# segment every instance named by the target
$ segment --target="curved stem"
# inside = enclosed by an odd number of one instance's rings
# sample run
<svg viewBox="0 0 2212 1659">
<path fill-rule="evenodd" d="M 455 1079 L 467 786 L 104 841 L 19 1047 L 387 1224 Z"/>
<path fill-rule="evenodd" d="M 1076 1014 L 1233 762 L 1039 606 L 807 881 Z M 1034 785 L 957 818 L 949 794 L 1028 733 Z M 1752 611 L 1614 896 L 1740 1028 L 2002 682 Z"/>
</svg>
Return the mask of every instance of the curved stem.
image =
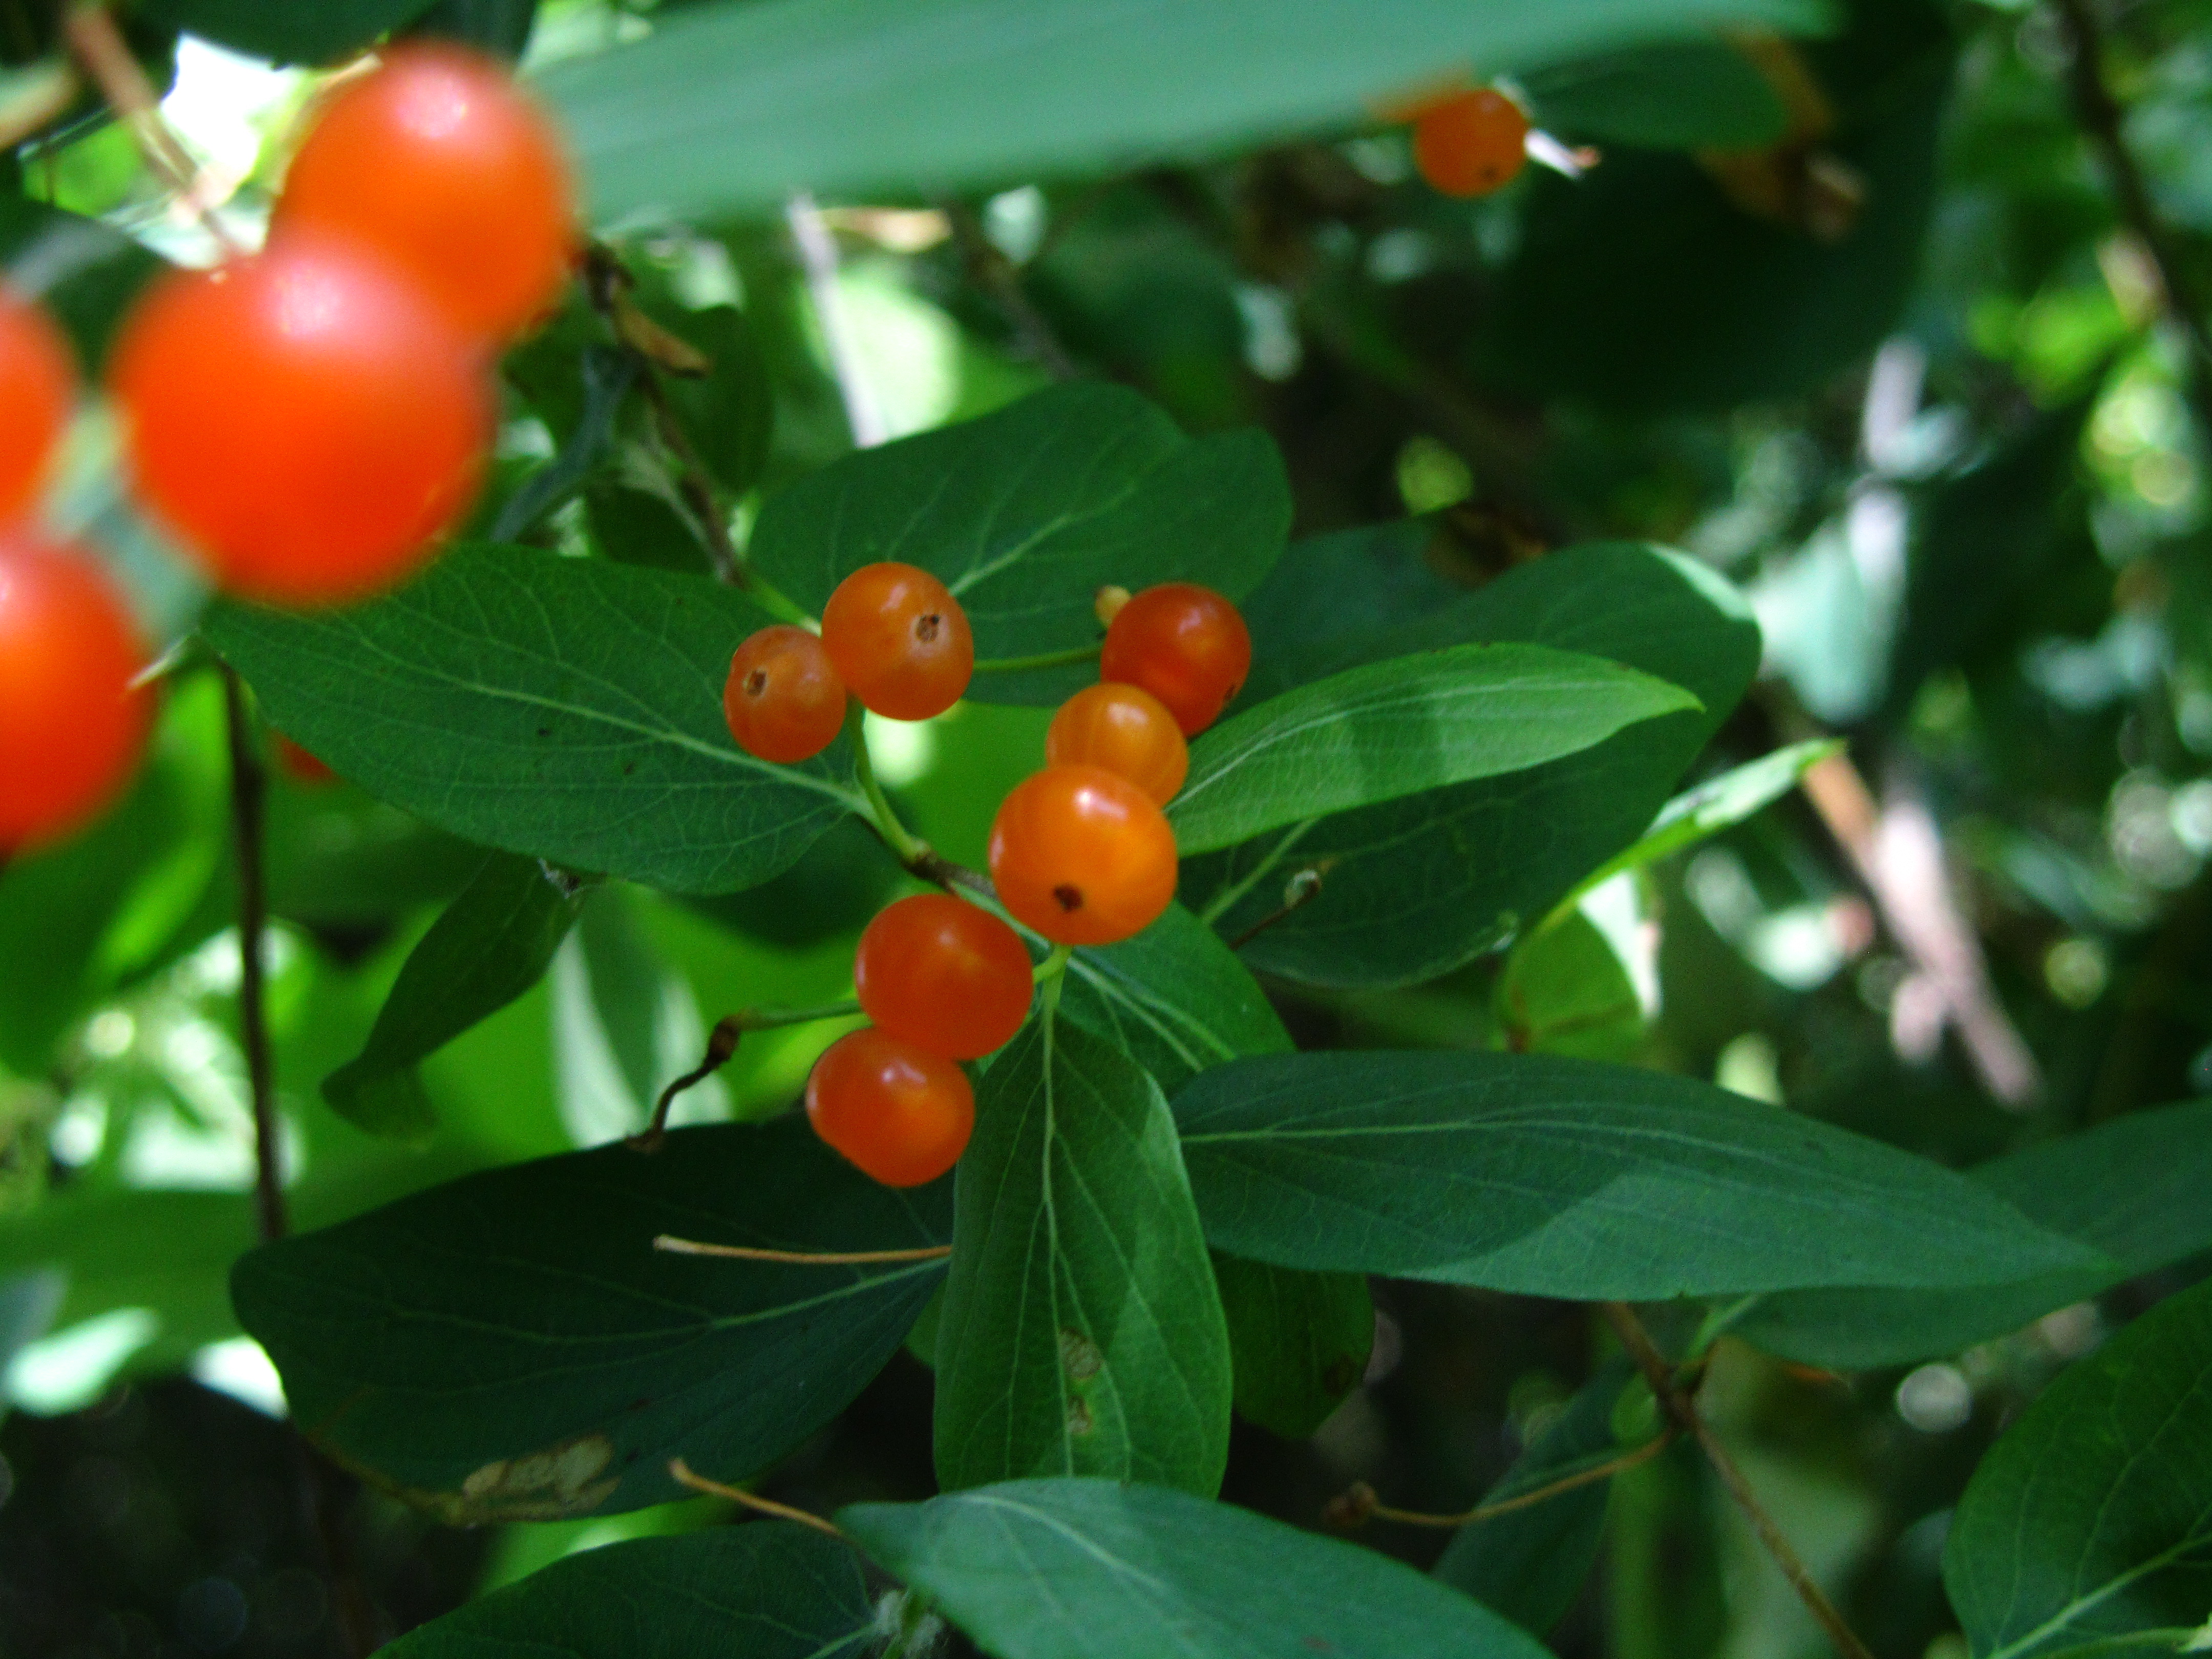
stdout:
<svg viewBox="0 0 2212 1659">
<path fill-rule="evenodd" d="M 1526 1509 L 1635 1468 L 1659 1455 L 1673 1443 L 1680 1431 L 1671 1423 L 1661 1434 L 1631 1450 L 1570 1474 L 1528 1492 L 1451 1515 L 1401 1510 L 1381 1504 L 1370 1486 L 1358 1482 L 1331 1507 L 1333 1517 L 1340 1516 L 1343 1522 L 1356 1524 L 1371 1518 L 1427 1528 L 1456 1529 Z"/>
<path fill-rule="evenodd" d="M 238 868 L 240 972 L 239 999 L 241 1042 L 247 1066 L 254 1131 L 257 1212 L 263 1239 L 282 1239 L 289 1229 L 282 1186 L 280 1133 L 265 1009 L 265 965 L 262 944 L 267 920 L 264 848 L 267 779 L 257 747 L 245 689 L 236 672 L 226 665 L 222 670 L 235 852 Z"/>
<path fill-rule="evenodd" d="M 867 805 L 872 823 L 888 847 L 906 867 L 913 871 L 931 853 L 927 845 L 906 830 L 885 795 L 876 775 L 866 738 L 865 712 L 856 698 L 848 702 L 847 729 L 853 750 L 855 780 Z"/>
<path fill-rule="evenodd" d="M 662 1234 L 653 1240 L 653 1249 L 665 1253 L 794 1265 L 848 1266 L 915 1262 L 946 1259 L 952 1254 L 952 1245 L 889 1250 L 850 1252 L 798 1252 L 716 1244 Z"/>
<path fill-rule="evenodd" d="M 1079 665 L 1097 659 L 1102 646 L 1095 644 L 1015 658 L 977 659 L 973 665 L 975 673 L 1009 672 Z"/>
<path fill-rule="evenodd" d="M 697 1492 L 720 1498 L 773 1517 L 792 1521 L 842 1540 L 844 1535 L 833 1523 L 810 1512 L 696 1475 L 681 1457 L 672 1460 L 668 1467 L 671 1476 L 681 1485 Z"/>
<path fill-rule="evenodd" d="M 1042 985 L 1049 981 L 1056 982 L 1066 972 L 1073 952 L 1073 947 L 1065 944 L 1055 944 L 1043 960 L 1033 969 L 1033 983 Z"/>
<path fill-rule="evenodd" d="M 665 1139 L 668 1116 L 677 1097 L 702 1082 L 734 1056 L 743 1033 L 853 1017 L 862 1012 L 855 1000 L 806 1007 L 744 1010 L 720 1019 L 710 1032 L 704 1055 L 697 1066 L 675 1079 L 660 1094 L 648 1127 L 625 1141 L 633 1151 L 657 1152 Z"/>
</svg>

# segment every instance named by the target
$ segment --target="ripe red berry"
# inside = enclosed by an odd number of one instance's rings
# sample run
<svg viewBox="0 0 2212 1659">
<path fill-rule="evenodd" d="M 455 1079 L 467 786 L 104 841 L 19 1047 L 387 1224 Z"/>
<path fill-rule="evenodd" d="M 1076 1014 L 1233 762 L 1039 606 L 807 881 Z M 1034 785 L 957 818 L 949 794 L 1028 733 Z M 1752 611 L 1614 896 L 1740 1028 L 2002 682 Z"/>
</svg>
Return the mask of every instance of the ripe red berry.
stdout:
<svg viewBox="0 0 2212 1659">
<path fill-rule="evenodd" d="M 476 492 L 490 439 L 494 410 L 475 349 L 392 269 L 350 246 L 319 238 L 297 237 L 210 271 L 175 271 L 155 284 L 125 328 L 109 376 L 126 424 L 129 465 L 143 501 L 204 562 L 220 586 L 253 599 L 294 605 L 343 602 L 395 584 L 423 562 Z"/>
<path fill-rule="evenodd" d="M 1014 918 L 1057 944 L 1103 945 L 1129 938 L 1155 921 L 1175 896 L 1178 857 L 1172 830 L 1158 806 L 1135 783 L 1095 766 L 1054 766 L 1033 775 L 1008 793 L 995 817 L 989 842 L 988 866 L 1000 898 Z"/>
<path fill-rule="evenodd" d="M 1194 584 L 1170 582 L 1139 592 L 1113 617 L 1102 647 L 1101 678 L 1107 682 L 1133 684 L 1145 689 L 1167 708 L 1187 738 L 1211 726 L 1242 687 L 1249 670 L 1253 649 L 1248 629 L 1235 605 L 1217 592 Z"/>
<path fill-rule="evenodd" d="M 1090 687 L 1071 697 L 1055 714 L 1047 732 L 1045 752 L 1048 766 L 1087 764 L 1102 768 L 1136 784 L 1155 802 L 1164 806 L 1181 787 L 1188 772 L 1189 748 L 1172 714 L 1155 697 L 1138 685 L 1110 683 Z"/>
<path fill-rule="evenodd" d="M 863 932 L 855 955 L 854 976 L 860 1005 L 879 1030 L 893 1037 L 952 1060 L 976 1059 L 1000 1048 L 1018 1031 L 1028 1015 L 1033 994 L 1032 963 L 1018 936 L 1002 921 L 974 905 L 945 894 L 928 894 L 900 899 L 880 912 Z"/>
<path fill-rule="evenodd" d="M 136 628 L 120 596 L 94 557 L 78 549 L 57 547 L 19 534 L 0 544 L 0 853 L 15 853 L 61 838 L 89 821 L 118 793 L 137 764 L 149 721 L 151 696 L 131 684 L 144 661 Z"/>
<path fill-rule="evenodd" d="M 888 718 L 919 721 L 942 713 L 959 699 L 972 676 L 975 657 L 970 626 L 957 601 L 938 578 L 910 564 L 880 562 L 862 567 L 848 575 L 833 592 L 822 614 L 822 641 L 842 680 L 866 708 Z"/>
<path fill-rule="evenodd" d="M 75 392 L 76 367 L 69 344 L 43 309 L 0 285 L 0 522 L 14 521 L 28 509 L 47 472 L 58 438 L 69 417 Z"/>
<path fill-rule="evenodd" d="M 793 763 L 813 757 L 836 738 L 847 715 L 848 695 L 818 638 L 804 628 L 779 623 L 759 630 L 744 641 L 734 653 L 723 697 L 726 719 L 738 745 L 759 758 L 778 763 Z"/>
<path fill-rule="evenodd" d="M 551 304 L 569 267 L 574 237 L 572 189 L 559 136 L 543 111 L 497 62 L 452 45 L 410 44 L 390 51 L 381 66 L 340 88 L 330 99 L 290 163 L 273 223 L 278 237 L 300 230 L 361 239 L 407 271 L 454 320 L 473 334 L 497 340 L 520 331 Z"/>
<path fill-rule="evenodd" d="M 951 1169 L 966 1146 L 974 1126 L 974 1097 L 971 1084 L 957 1063 L 869 1027 L 839 1038 L 817 1060 L 805 1087 L 806 1111 L 818 1136 L 866 1174 L 884 1185 L 901 1188 L 924 1185 Z"/>
<path fill-rule="evenodd" d="M 1474 198 L 1497 191 L 1518 174 L 1526 160 L 1525 142 L 1531 126 L 1524 112 L 1510 98 L 1492 88 L 1460 91 L 1431 103 L 1420 111 L 1413 124 L 1413 147 L 1417 170 L 1433 188 L 1449 197 Z"/>
</svg>

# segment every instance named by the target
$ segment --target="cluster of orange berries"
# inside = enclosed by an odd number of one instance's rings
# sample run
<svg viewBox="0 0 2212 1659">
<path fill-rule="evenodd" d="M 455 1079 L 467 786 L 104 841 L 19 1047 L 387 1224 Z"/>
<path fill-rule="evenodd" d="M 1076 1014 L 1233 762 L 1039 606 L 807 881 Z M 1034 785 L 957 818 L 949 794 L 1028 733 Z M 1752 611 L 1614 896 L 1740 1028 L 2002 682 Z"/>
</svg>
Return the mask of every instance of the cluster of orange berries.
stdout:
<svg viewBox="0 0 2212 1659">
<path fill-rule="evenodd" d="M 1234 605 L 1208 588 L 1174 582 L 1131 595 L 1110 587 L 1100 594 L 1102 682 L 1070 697 L 1048 727 L 1045 766 L 1008 793 L 992 824 L 988 863 L 999 902 L 1013 920 L 1055 945 L 1108 945 L 1132 936 L 1157 919 L 1172 900 L 1178 874 L 1175 836 L 1162 810 L 1188 775 L 1188 738 L 1210 726 L 1241 688 L 1252 660 L 1249 635 Z M 979 905 L 950 895 L 922 895 L 894 902 L 863 932 L 854 965 L 858 1001 L 873 1024 L 839 1038 L 818 1060 L 806 1085 L 807 1113 L 818 1134 L 864 1172 L 890 1186 L 915 1186 L 942 1176 L 964 1151 L 974 1123 L 974 1091 L 959 1062 L 987 1056 L 1013 1038 L 1028 1016 L 1035 977 L 1028 949 L 1012 927 Z M 736 742 L 759 758 L 790 764 L 821 753 L 845 726 L 849 700 L 890 719 L 924 720 L 945 712 L 964 693 L 975 665 L 971 629 L 957 598 L 934 575 L 907 564 L 867 565 L 847 576 L 824 606 L 819 635 L 793 624 L 763 628 L 737 648 L 724 692 L 725 714 Z"/>
<path fill-rule="evenodd" d="M 155 281 L 125 323 L 106 374 L 135 495 L 226 592 L 302 606 L 352 600 L 396 583 L 420 565 L 475 498 L 497 414 L 492 368 L 498 351 L 551 303 L 573 260 L 573 197 L 561 144 L 549 121 L 497 64 L 458 47 L 410 44 L 336 88 L 292 160 L 264 249 Z M 149 720 L 146 696 L 134 689 L 145 654 L 124 601 L 91 555 L 43 538 L 26 520 L 75 400 L 76 374 L 67 347 L 42 310 L 0 294 L 0 854 L 66 836 L 103 807 L 134 769 Z"/>
</svg>

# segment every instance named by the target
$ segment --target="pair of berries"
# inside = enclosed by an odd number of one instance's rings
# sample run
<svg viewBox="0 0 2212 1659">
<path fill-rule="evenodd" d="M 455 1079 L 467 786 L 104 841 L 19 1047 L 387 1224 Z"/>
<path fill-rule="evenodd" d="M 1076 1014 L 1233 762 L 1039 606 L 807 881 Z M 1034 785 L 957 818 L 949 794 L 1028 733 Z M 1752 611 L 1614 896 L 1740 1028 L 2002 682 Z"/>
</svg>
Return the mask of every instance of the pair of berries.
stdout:
<svg viewBox="0 0 2212 1659">
<path fill-rule="evenodd" d="M 1011 926 L 975 905 L 944 893 L 900 899 L 878 914 L 863 933 L 855 954 L 854 981 L 860 1004 L 874 1024 L 839 1038 L 817 1060 L 806 1085 L 806 1111 L 818 1135 L 863 1172 L 887 1185 L 903 1187 L 931 1182 L 951 1168 L 968 1144 L 975 1115 L 972 1087 L 959 1061 L 981 1058 L 1011 1042 L 1027 1018 L 1034 990 L 1030 953 Z"/>
<path fill-rule="evenodd" d="M 108 380 L 123 420 L 129 468 L 137 495 L 227 591 L 267 602 L 306 605 L 353 600 L 394 584 L 416 568 L 474 499 L 489 450 L 498 401 L 490 371 L 495 352 L 552 302 L 572 261 L 572 191 L 559 142 L 548 120 L 496 63 L 456 46 L 410 44 L 333 91 L 293 158 L 263 252 L 160 278 L 140 300 L 118 341 Z"/>
<path fill-rule="evenodd" d="M 1412 148 L 1417 171 L 1432 188 L 1447 196 L 1468 199 L 1492 193 L 1517 176 L 1524 165 L 1531 122 L 1516 100 L 1493 88 L 1457 89 L 1396 112 L 1413 126 Z"/>
<path fill-rule="evenodd" d="M 1187 738 L 1210 726 L 1241 688 L 1252 660 L 1249 634 L 1233 605 L 1216 592 L 1193 584 L 1170 582 L 1129 597 L 1110 589 L 1100 596 L 1107 631 L 1101 653 L 1101 684 L 1074 695 L 1056 714 L 1046 734 L 1046 767 L 1009 791 L 994 819 L 989 842 L 988 866 L 1000 901 L 1016 919 L 1056 944 L 1097 945 L 1131 937 L 1158 917 L 1174 896 L 1179 866 L 1174 835 L 1161 809 L 1182 786 L 1188 764 Z"/>
<path fill-rule="evenodd" d="M 846 720 L 848 696 L 877 714 L 903 720 L 927 720 L 951 708 L 966 690 L 975 663 L 972 632 L 959 602 L 939 579 L 910 564 L 880 562 L 863 567 L 843 579 L 824 607 L 819 636 L 803 627 L 781 623 L 761 629 L 745 640 L 734 654 L 723 695 L 726 720 L 738 744 L 758 758 L 787 765 L 811 758 L 834 742 Z"/>
</svg>

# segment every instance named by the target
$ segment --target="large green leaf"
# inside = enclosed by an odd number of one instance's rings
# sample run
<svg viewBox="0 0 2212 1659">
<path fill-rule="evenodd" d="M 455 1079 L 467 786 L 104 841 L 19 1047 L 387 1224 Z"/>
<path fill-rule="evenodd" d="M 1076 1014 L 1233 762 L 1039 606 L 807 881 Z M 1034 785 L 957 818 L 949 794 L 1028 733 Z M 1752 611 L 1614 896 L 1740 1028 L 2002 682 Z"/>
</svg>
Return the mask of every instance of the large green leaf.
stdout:
<svg viewBox="0 0 2212 1659">
<path fill-rule="evenodd" d="M 588 890 L 556 881 L 534 860 L 495 854 L 410 954 L 361 1054 L 323 1080 L 323 1094 L 335 1109 L 370 1131 L 404 1139 L 425 1136 L 434 1127 L 434 1115 L 415 1066 L 444 1044 L 521 995 L 539 980 L 576 917 Z"/>
<path fill-rule="evenodd" d="M 240 1320 L 276 1360 L 301 1427 L 343 1464 L 453 1522 L 538 1518 L 641 1507 L 676 1495 L 666 1462 L 681 1455 L 703 1473 L 738 1478 L 757 1473 L 832 1417 L 889 1358 L 944 1273 L 940 1261 L 867 1267 L 773 1264 L 668 1255 L 652 1248 L 657 1234 L 794 1251 L 862 1251 L 932 1246 L 950 1236 L 950 1182 L 903 1193 L 872 1183 L 823 1146 L 801 1118 L 678 1131 L 652 1156 L 617 1145 L 473 1175 L 334 1227 L 258 1249 L 238 1265 L 232 1287 Z"/>
<path fill-rule="evenodd" d="M 1561 1621 L 1577 1600 L 1600 1553 L 1611 1493 L 1609 1480 L 1598 1479 L 1455 1531 L 1434 1569 L 1436 1577 L 1542 1638 Z M 1622 1358 L 1607 1364 L 1591 1378 L 1481 1499 L 1482 1506 L 1506 1504 L 1595 1468 L 1620 1454 L 1612 1419 L 1632 1368 Z"/>
<path fill-rule="evenodd" d="M 2105 1263 L 1944 1291 L 1807 1291 L 1761 1298 L 1730 1327 L 1736 1334 L 1775 1353 L 1816 1364 L 1858 1369 L 1958 1352 L 1972 1343 L 2014 1330 L 2057 1309 L 2094 1296 L 2129 1278 L 2165 1267 L 2212 1249 L 2212 1103 L 2199 1103 L 2128 1115 L 2082 1133 L 2043 1142 L 1970 1170 L 1970 1178 L 2039 1224 L 2100 1253 Z"/>
<path fill-rule="evenodd" d="M 1212 1244 L 1235 1254 L 1299 1267 L 1365 1271 L 1571 1299 L 1657 1299 L 1819 1285 L 1972 1285 L 1998 1275 L 2095 1264 L 2095 1253 L 2039 1227 L 1957 1175 L 1890 1147 L 1680 1077 L 1552 1056 L 1336 1051 L 1240 1060 L 1200 1075 L 1176 1097 L 1186 1158 Z"/>
<path fill-rule="evenodd" d="M 835 1519 L 878 1564 L 930 1596 L 948 1618 L 1000 1659 L 1272 1659 L 1310 1654 L 1367 1659 L 1453 1655 L 1453 1659 L 1540 1659 L 1544 1650 L 1519 1629 L 1389 1557 L 1163 1487 L 1123 1486 L 1097 1479 L 1006 1482 L 916 1504 L 863 1504 L 840 1510 Z"/>
<path fill-rule="evenodd" d="M 1215 1253 L 1213 1268 L 1226 1316 L 1234 1371 L 1234 1402 L 1239 1415 L 1287 1439 L 1310 1437 L 1360 1382 L 1366 1370 L 1374 1340 L 1375 1315 L 1365 1277 L 1358 1273 L 1304 1272 Z"/>
<path fill-rule="evenodd" d="M 954 1259 L 936 1342 L 935 1457 L 940 1483 L 950 1488 L 1039 1474 L 1097 1474 L 1170 1484 L 1212 1494 L 1226 1462 L 1232 1378 L 1225 1325 L 1168 1108 L 1157 1085 L 1118 1049 L 1068 1023 L 1046 1017 L 1034 1023 L 991 1064 L 979 1094 L 976 1131 L 957 1170 Z"/>
<path fill-rule="evenodd" d="M 1070 959 L 1060 1015 L 1124 1048 L 1166 1091 L 1171 1091 L 1200 1071 L 1238 1056 L 1289 1051 L 1291 1040 L 1258 984 L 1219 938 L 1182 907 L 1172 905 L 1157 921 L 1131 939 L 1112 946 L 1080 949 Z"/>
<path fill-rule="evenodd" d="M 1464 641 L 1524 641 L 1612 659 L 1689 690 L 1705 710 L 1666 714 L 1548 765 L 1328 817 L 1279 856 L 1279 835 L 1185 863 L 1182 895 L 1232 939 L 1281 908 L 1285 878 L 1301 868 L 1321 872 L 1320 891 L 1239 952 L 1257 968 L 1304 982 L 1343 987 L 1401 983 L 1436 976 L 1545 915 L 1577 882 L 1648 829 L 1692 760 L 1748 684 L 1759 661 L 1759 634 L 1739 596 L 1700 565 L 1646 546 L 1599 544 L 1562 550 L 1517 569 L 1475 593 L 1454 596 L 1415 562 L 1417 531 L 1330 538 L 1296 544 L 1248 607 L 1255 640 L 1255 690 L 1278 690 L 1351 665 Z"/>
<path fill-rule="evenodd" d="M 1652 148 L 1758 147 L 1783 138 L 1790 117 L 1776 91 L 1747 54 L 1722 39 L 1674 41 L 1552 66 L 1522 77 L 1522 88 L 1539 124 L 1562 138 Z"/>
<path fill-rule="evenodd" d="M 137 9 L 146 19 L 185 30 L 241 52 L 287 63 L 319 64 L 331 62 L 373 42 L 388 30 L 410 21 L 428 9 L 432 0 L 314 0 L 309 4 L 295 0 L 143 0 Z"/>
<path fill-rule="evenodd" d="M 2171 1297 L 2057 1379 L 1982 1462 L 1960 1504 L 1945 1548 L 1943 1579 L 1976 1659 L 2006 1659 L 2130 1647 L 2173 1649 L 2201 1634 L 2212 1613 L 2212 1284 Z"/>
<path fill-rule="evenodd" d="M 989 416 L 863 452 L 832 464 L 768 501 L 749 553 L 766 578 L 816 611 L 847 574 L 869 562 L 890 560 L 917 565 L 939 576 L 959 599 L 973 629 L 978 660 L 1018 659 L 1097 645 L 1094 595 L 1103 584 L 1137 590 L 1168 580 L 1197 580 L 1236 599 L 1252 590 L 1281 553 L 1291 515 L 1288 487 L 1273 445 L 1253 432 L 1188 441 L 1162 410 L 1123 387 L 1084 382 L 1045 391 Z M 985 702 L 1053 704 L 1097 677 L 1095 663 L 1044 670 L 980 672 L 968 695 Z"/>
<path fill-rule="evenodd" d="M 381 1651 L 391 1659 L 508 1659 L 520 1652 L 555 1659 L 858 1659 L 875 1636 L 873 1609 L 856 1559 L 836 1540 L 792 1522 L 771 1522 L 618 1543 L 572 1555 L 417 1628 Z"/>
<path fill-rule="evenodd" d="M 1187 855 L 1218 850 L 1285 827 L 1478 779 L 1521 772 L 1593 747 L 1626 726 L 1698 706 L 1690 692 L 1611 662 L 1529 644 L 1468 644 L 1364 665 L 1285 693 L 1223 722 L 1192 745 L 1188 778 L 1168 810 L 1181 848 Z"/>
<path fill-rule="evenodd" d="M 1365 123 L 1369 102 L 1474 65 L 1488 75 L 1662 39 L 1682 39 L 1723 21 L 1810 28 L 1825 18 L 1811 0 L 1212 0 L 1204 6 L 1153 0 L 769 0 L 712 6 L 667 21 L 647 41 L 549 71 L 542 84 L 565 116 L 599 214 L 608 217 L 651 205 L 680 213 L 774 210 L 795 188 L 868 200 L 1087 172 L 1171 155 L 1229 152 L 1303 131 Z"/>
<path fill-rule="evenodd" d="M 251 681 L 276 724 L 350 780 L 436 825 L 488 845 L 683 891 L 726 891 L 762 881 L 793 863 L 854 800 L 842 784 L 844 741 L 802 767 L 775 767 L 738 751 L 727 732 L 720 702 L 731 653 L 769 617 L 743 596 L 703 578 L 483 544 L 454 548 L 412 584 L 390 597 L 350 609 L 300 615 L 225 603 L 211 611 L 204 629 L 213 646 Z"/>
</svg>

